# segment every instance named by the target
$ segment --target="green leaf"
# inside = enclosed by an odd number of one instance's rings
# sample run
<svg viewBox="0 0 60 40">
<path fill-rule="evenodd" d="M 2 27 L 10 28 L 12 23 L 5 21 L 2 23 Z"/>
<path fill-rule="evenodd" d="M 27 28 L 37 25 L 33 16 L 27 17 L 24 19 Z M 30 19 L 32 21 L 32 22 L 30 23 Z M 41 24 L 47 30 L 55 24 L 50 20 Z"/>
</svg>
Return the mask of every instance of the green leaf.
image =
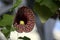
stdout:
<svg viewBox="0 0 60 40">
<path fill-rule="evenodd" d="M 39 5 L 44 5 L 48 7 L 53 13 L 58 9 L 57 5 L 51 0 L 43 0 L 43 2 Z"/>
<path fill-rule="evenodd" d="M 34 11 L 39 15 L 40 19 L 43 23 L 47 21 L 46 20 L 52 16 L 53 14 L 50 9 L 46 6 L 44 5 L 40 5 L 40 4 L 36 2 L 34 6 Z"/>
<path fill-rule="evenodd" d="M 11 31 L 11 29 L 12 23 L 14 19 L 14 15 L 12 15 L 4 14 L 3 18 L 0 22 L 0 28 L 4 28 L 2 29 L 2 33 L 6 36 L 7 39 L 9 35 Z"/>
<path fill-rule="evenodd" d="M 15 28 L 10 26 L 7 26 L 2 29 L 2 33 L 4 34 L 7 39 L 9 38 L 10 34 L 11 31 L 15 31 L 16 29 Z"/>
<path fill-rule="evenodd" d="M 14 3 L 12 8 L 9 10 L 11 11 L 15 9 L 15 8 L 19 6 L 22 1 L 23 0 L 16 0 L 16 3 Z"/>
<path fill-rule="evenodd" d="M 9 35 L 10 34 L 10 30 L 6 29 L 6 27 L 4 27 L 1 32 L 4 34 L 7 39 Z"/>
<path fill-rule="evenodd" d="M 4 14 L 3 18 L 0 22 L 0 26 L 4 26 L 2 27 L 9 25 L 11 26 L 14 19 L 14 15 L 12 15 Z"/>
<path fill-rule="evenodd" d="M 24 36 L 23 40 L 31 40 L 31 39 L 25 36 Z"/>
<path fill-rule="evenodd" d="M 23 37 L 18 37 L 18 39 L 23 39 Z"/>
<path fill-rule="evenodd" d="M 23 37 L 19 37 L 18 39 L 28 40 L 32 40 L 31 39 L 25 36 Z"/>
</svg>

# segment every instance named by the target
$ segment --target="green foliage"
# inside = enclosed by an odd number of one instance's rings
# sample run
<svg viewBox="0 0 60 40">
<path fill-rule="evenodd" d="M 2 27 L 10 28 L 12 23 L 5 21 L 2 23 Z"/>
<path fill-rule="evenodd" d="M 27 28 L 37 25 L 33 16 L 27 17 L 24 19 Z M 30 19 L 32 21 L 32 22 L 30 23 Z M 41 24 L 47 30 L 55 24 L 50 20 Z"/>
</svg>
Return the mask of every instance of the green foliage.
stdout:
<svg viewBox="0 0 60 40">
<path fill-rule="evenodd" d="M 53 0 L 54 3 L 59 7 L 60 7 L 60 0 Z"/>
<path fill-rule="evenodd" d="M 38 5 L 35 5 L 34 10 L 37 14 L 38 12 L 39 17 L 40 15 L 40 20 L 42 20 L 42 22 L 45 22 L 49 17 L 53 15 L 53 14 L 49 9 L 49 8 L 45 6 L 46 5 L 40 6 L 37 2 L 36 4 Z"/>
<path fill-rule="evenodd" d="M 10 32 L 14 30 L 11 26 L 12 26 L 12 23 L 14 19 L 14 15 L 11 15 L 5 14 L 4 13 L 3 18 L 4 19 L 0 20 L 0 28 L 2 28 L 2 32 L 6 37 L 7 39 L 8 37 L 10 33 Z"/>
<path fill-rule="evenodd" d="M 5 36 L 7 39 L 9 37 L 10 31 L 11 30 L 6 29 L 2 29 L 2 31 L 1 31 Z M 10 27 L 9 26 L 9 28 L 10 28 Z"/>
<path fill-rule="evenodd" d="M 55 12 L 57 9 L 58 8 L 56 4 L 51 0 L 43 0 L 43 3 L 42 1 L 41 5 L 45 5 L 46 6 L 53 12 Z"/>
<path fill-rule="evenodd" d="M 9 36 L 10 32 L 16 30 L 16 28 L 12 27 L 11 28 L 14 18 L 15 15 L 12 15 L 4 14 L 3 17 L 2 21 L 0 18 L 0 28 L 2 28 L 2 32 L 5 36 L 7 39 Z M 15 0 L 17 1 L 10 10 L 11 13 L 16 7 L 18 7 L 18 6 L 21 2 L 21 0 Z"/>
<path fill-rule="evenodd" d="M 45 23 L 47 19 L 51 17 L 53 14 L 54 16 L 54 14 L 59 7 L 57 6 L 56 2 L 55 2 L 52 0 L 36 0 L 35 3 L 34 8 L 33 8 L 36 13 L 40 16 L 40 20 L 44 23 Z"/>
<path fill-rule="evenodd" d="M 10 32 L 16 30 L 16 28 L 12 27 L 8 25 L 4 27 L 1 31 L 5 36 L 7 39 L 9 38 L 10 34 Z"/>
<path fill-rule="evenodd" d="M 19 6 L 22 1 L 23 0 L 16 0 L 16 3 L 14 3 L 12 8 L 9 10 L 12 11 L 17 7 Z"/>
<path fill-rule="evenodd" d="M 23 37 L 19 37 L 18 39 L 28 40 L 32 40 L 31 39 L 25 36 Z"/>
<path fill-rule="evenodd" d="M 14 15 L 11 15 L 5 14 L 4 13 L 3 18 L 4 19 L 0 20 L 0 26 L 3 26 L 12 25 L 12 23 L 14 19 Z"/>
</svg>

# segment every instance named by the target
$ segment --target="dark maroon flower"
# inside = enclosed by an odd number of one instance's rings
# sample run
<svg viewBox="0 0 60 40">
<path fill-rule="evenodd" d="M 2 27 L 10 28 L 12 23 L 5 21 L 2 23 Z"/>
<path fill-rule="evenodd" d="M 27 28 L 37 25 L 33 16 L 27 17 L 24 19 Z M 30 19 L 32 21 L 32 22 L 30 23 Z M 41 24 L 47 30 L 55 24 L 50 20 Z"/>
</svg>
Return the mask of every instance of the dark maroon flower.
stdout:
<svg viewBox="0 0 60 40">
<path fill-rule="evenodd" d="M 16 27 L 18 32 L 22 33 L 23 32 L 31 32 L 33 30 L 35 22 L 35 17 L 33 12 L 30 8 L 26 7 L 22 6 L 24 7 L 19 8 L 16 14 L 16 16 L 13 24 L 14 26 L 15 27 Z M 24 21 L 24 25 L 21 25 L 20 22 L 22 19 Z"/>
</svg>

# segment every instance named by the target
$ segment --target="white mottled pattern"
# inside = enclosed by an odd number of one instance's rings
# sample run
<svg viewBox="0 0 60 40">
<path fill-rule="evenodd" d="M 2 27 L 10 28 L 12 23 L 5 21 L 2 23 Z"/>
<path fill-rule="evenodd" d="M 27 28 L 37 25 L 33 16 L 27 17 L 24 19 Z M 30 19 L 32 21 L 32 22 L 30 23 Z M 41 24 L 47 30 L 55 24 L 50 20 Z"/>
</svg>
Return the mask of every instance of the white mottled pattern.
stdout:
<svg viewBox="0 0 60 40">
<path fill-rule="evenodd" d="M 27 33 L 23 32 L 24 33 L 19 33 L 15 31 L 12 31 L 10 35 L 10 39 L 13 40 L 19 40 L 16 38 L 20 37 L 24 37 L 25 36 L 31 39 L 32 40 L 41 40 L 39 35 L 37 31 L 36 25 L 35 25 L 33 30 L 31 32 Z M 22 40 L 22 39 L 21 38 L 21 40 Z"/>
</svg>

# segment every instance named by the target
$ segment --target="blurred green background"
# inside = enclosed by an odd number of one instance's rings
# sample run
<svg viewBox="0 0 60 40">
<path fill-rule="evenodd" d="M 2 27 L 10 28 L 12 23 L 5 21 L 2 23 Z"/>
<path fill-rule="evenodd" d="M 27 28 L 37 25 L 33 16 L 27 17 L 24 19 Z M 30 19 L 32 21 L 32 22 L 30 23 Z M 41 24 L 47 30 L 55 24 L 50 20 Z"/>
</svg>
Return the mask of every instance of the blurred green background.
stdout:
<svg viewBox="0 0 60 40">
<path fill-rule="evenodd" d="M 58 4 L 60 4 L 60 0 L 35 0 L 34 10 L 35 10 L 37 14 L 39 14 L 41 22 L 44 23 L 52 16 L 55 14 L 56 10 L 58 10 L 58 9 L 60 5 Z"/>
</svg>

